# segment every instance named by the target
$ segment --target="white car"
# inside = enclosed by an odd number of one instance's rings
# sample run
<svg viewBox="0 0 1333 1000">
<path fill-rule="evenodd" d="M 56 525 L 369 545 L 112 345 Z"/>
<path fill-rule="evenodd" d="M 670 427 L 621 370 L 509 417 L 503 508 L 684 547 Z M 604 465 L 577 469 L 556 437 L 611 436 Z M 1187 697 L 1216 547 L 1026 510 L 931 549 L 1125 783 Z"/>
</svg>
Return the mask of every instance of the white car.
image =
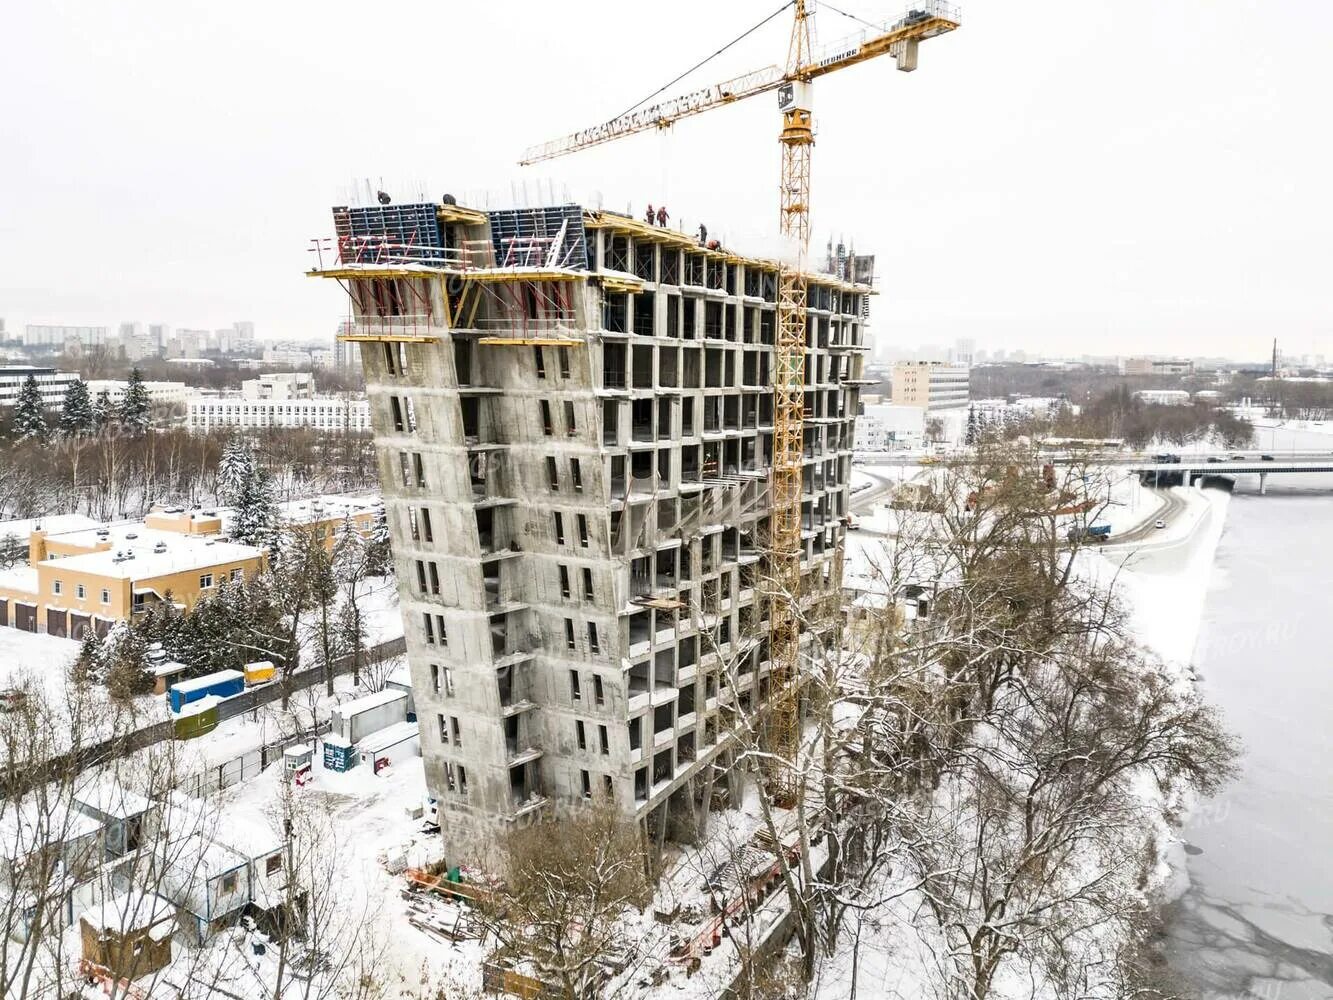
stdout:
<svg viewBox="0 0 1333 1000">
<path fill-rule="evenodd" d="M 1164 529 L 1167 525 L 1165 521 L 1161 519 L 1155 520 L 1154 527 L 1157 529 Z"/>
</svg>

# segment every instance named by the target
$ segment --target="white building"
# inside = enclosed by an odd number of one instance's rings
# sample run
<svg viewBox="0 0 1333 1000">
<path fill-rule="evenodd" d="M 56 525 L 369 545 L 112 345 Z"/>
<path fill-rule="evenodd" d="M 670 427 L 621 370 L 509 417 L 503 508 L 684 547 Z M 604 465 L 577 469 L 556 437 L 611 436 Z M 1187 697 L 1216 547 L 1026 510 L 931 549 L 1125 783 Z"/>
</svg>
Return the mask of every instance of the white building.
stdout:
<svg viewBox="0 0 1333 1000">
<path fill-rule="evenodd" d="M 920 443 L 924 435 L 926 411 L 924 407 L 889 404 L 866 405 L 856 419 L 854 439 L 854 451 L 859 452 L 889 451 L 898 448 L 911 447 Z"/>
<path fill-rule="evenodd" d="M 310 366 L 312 360 L 310 350 L 304 349 L 278 346 L 264 349 L 262 357 L 263 363 L 267 365 L 280 365 L 294 367 Z"/>
<path fill-rule="evenodd" d="M 367 399 L 346 399 L 327 397 L 307 399 L 193 398 L 188 401 L 188 426 L 192 431 L 203 432 L 226 427 L 262 428 L 267 427 L 307 427 L 317 430 L 366 432 L 371 429 L 369 407 Z"/>
<path fill-rule="evenodd" d="M 107 343 L 107 327 L 52 325 L 34 325 L 30 324 L 25 327 L 24 344 L 29 347 L 39 347 L 62 350 L 68 345 L 78 344 L 82 349 L 103 346 Z"/>
<path fill-rule="evenodd" d="M 184 405 L 193 394 L 193 389 L 184 382 L 168 381 L 143 381 L 143 385 L 147 393 L 150 403 L 154 405 Z M 123 402 L 129 384 L 127 380 L 103 379 L 87 381 L 90 397 L 96 400 L 102 392 L 106 392 L 110 401 L 115 404 Z"/>
<path fill-rule="evenodd" d="M 1141 390 L 1134 393 L 1134 397 L 1147 404 L 1166 405 L 1170 406 L 1179 405 L 1189 405 L 1191 398 L 1190 392 L 1183 390 L 1171 390 L 1157 389 L 1155 390 Z"/>
<path fill-rule="evenodd" d="M 45 406 L 52 409 L 57 408 L 62 404 L 66 390 L 79 377 L 77 373 L 59 371 L 53 368 L 22 365 L 0 366 L 0 407 L 10 407 L 16 403 L 19 393 L 28 375 L 34 375 Z"/>
<path fill-rule="evenodd" d="M 212 337 L 210 331 L 204 330 L 178 329 L 166 346 L 166 354 L 168 358 L 199 358 L 209 348 Z"/>
<path fill-rule="evenodd" d="M 241 396 L 246 399 L 268 400 L 312 399 L 315 395 L 314 378 L 312 372 L 276 372 L 263 374 L 256 378 L 242 381 Z"/>
</svg>

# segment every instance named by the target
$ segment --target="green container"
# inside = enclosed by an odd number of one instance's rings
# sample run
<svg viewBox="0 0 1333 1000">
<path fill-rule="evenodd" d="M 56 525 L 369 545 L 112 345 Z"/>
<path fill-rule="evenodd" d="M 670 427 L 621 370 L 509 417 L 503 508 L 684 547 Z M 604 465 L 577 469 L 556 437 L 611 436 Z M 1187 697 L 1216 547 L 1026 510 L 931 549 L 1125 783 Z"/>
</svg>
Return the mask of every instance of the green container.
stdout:
<svg viewBox="0 0 1333 1000">
<path fill-rule="evenodd" d="M 178 716 L 174 721 L 174 738 L 178 740 L 189 740 L 213 731 L 219 723 L 219 709 L 216 704 L 202 711 Z"/>
</svg>

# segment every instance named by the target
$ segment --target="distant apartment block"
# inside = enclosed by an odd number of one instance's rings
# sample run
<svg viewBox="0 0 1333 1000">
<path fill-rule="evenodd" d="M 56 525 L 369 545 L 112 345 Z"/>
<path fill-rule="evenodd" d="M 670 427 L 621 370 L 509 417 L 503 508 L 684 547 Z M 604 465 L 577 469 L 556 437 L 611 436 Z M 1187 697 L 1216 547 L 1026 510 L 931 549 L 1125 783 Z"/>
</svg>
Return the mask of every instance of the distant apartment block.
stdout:
<svg viewBox="0 0 1333 1000">
<path fill-rule="evenodd" d="M 1194 361 L 1187 359 L 1155 359 L 1139 357 L 1122 359 L 1121 370 L 1123 374 L 1136 376 L 1155 375 L 1189 375 L 1194 373 Z"/>
<path fill-rule="evenodd" d="M 23 365 L 0 366 L 0 407 L 10 407 L 15 404 L 24 383 L 30 374 L 35 378 L 45 407 L 49 409 L 60 408 L 69 385 L 78 380 L 78 373 L 58 371 L 54 368 Z"/>
<path fill-rule="evenodd" d="M 901 361 L 894 364 L 892 370 L 892 401 L 894 405 L 921 407 L 929 411 L 962 407 L 968 405 L 970 373 L 968 366 L 934 361 Z"/>
<path fill-rule="evenodd" d="M 366 432 L 371 429 L 370 408 L 367 400 L 326 397 L 302 399 L 256 399 L 203 397 L 195 396 L 187 402 L 187 425 L 191 431 L 205 432 L 221 428 L 236 427 L 257 429 L 270 427 L 287 428 L 305 427 L 317 430 Z"/>
<path fill-rule="evenodd" d="M 704 246 L 688 235 L 576 204 L 484 212 L 448 203 L 334 208 L 339 255 L 312 273 L 339 280 L 350 292 L 350 317 L 341 337 L 360 346 L 394 550 L 428 789 L 438 801 L 447 857 L 485 860 L 498 829 L 602 795 L 645 825 L 690 812 L 707 793 L 715 766 L 725 768 L 737 705 L 757 710 L 770 695 L 769 611 L 761 591 L 771 519 L 778 272 L 775 262 Z M 811 272 L 803 386 L 802 599 L 806 606 L 834 592 L 845 527 L 869 285 Z"/>
<path fill-rule="evenodd" d="M 193 394 L 195 390 L 184 382 L 168 381 L 143 381 L 142 384 L 147 394 L 150 404 L 157 406 L 183 406 Z M 124 401 L 129 384 L 127 380 L 109 379 L 87 380 L 90 395 L 95 402 L 104 391 L 107 395 L 110 403 L 118 405 Z"/>
<path fill-rule="evenodd" d="M 54 350 L 58 352 L 75 345 L 83 349 L 87 349 L 106 345 L 108 337 L 108 327 L 100 326 L 32 325 L 26 325 L 23 341 L 26 347 Z"/>
<path fill-rule="evenodd" d="M 278 400 L 313 399 L 315 394 L 314 375 L 309 372 L 279 372 L 263 374 L 253 379 L 242 381 L 241 394 L 243 398 L 254 400 Z"/>
</svg>

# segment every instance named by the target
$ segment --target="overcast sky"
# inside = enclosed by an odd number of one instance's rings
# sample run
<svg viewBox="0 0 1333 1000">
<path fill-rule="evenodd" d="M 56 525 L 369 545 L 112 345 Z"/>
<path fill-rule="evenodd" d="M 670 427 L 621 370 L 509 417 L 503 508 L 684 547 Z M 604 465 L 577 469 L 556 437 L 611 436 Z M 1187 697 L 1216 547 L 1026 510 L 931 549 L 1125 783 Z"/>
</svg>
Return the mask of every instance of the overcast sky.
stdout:
<svg viewBox="0 0 1333 1000">
<path fill-rule="evenodd" d="M 643 136 L 528 169 L 514 165 L 524 146 L 612 117 L 774 10 L 780 0 L 363 3 L 137 0 L 126 2 L 11 2 L 0 5 L 0 193 L 0 314 L 13 330 L 28 322 L 112 324 L 128 319 L 210 328 L 252 318 L 261 337 L 330 337 L 345 307 L 335 287 L 303 277 L 310 238 L 331 233 L 329 206 L 344 201 L 353 178 L 370 178 L 403 200 L 418 186 L 433 196 L 489 191 L 496 207 L 525 183 L 534 201 L 539 182 L 618 209 L 654 202 L 743 248 L 776 230 L 777 108 L 768 95 Z M 959 32 L 925 43 L 914 75 L 881 60 L 823 78 L 817 85 L 813 212 L 816 245 L 837 234 L 878 255 L 875 336 L 906 345 L 971 337 L 981 346 L 1064 354 L 1141 352 L 1262 356 L 1275 335 L 1288 353 L 1333 353 L 1333 113 L 1333 4 L 1311 0 L 973 0 Z M 707 83 L 785 58 L 786 14 L 678 87 Z M 901 4 L 842 0 L 839 9 L 872 19 L 901 14 Z M 859 26 L 824 7 L 817 21 L 824 42 Z"/>
</svg>

